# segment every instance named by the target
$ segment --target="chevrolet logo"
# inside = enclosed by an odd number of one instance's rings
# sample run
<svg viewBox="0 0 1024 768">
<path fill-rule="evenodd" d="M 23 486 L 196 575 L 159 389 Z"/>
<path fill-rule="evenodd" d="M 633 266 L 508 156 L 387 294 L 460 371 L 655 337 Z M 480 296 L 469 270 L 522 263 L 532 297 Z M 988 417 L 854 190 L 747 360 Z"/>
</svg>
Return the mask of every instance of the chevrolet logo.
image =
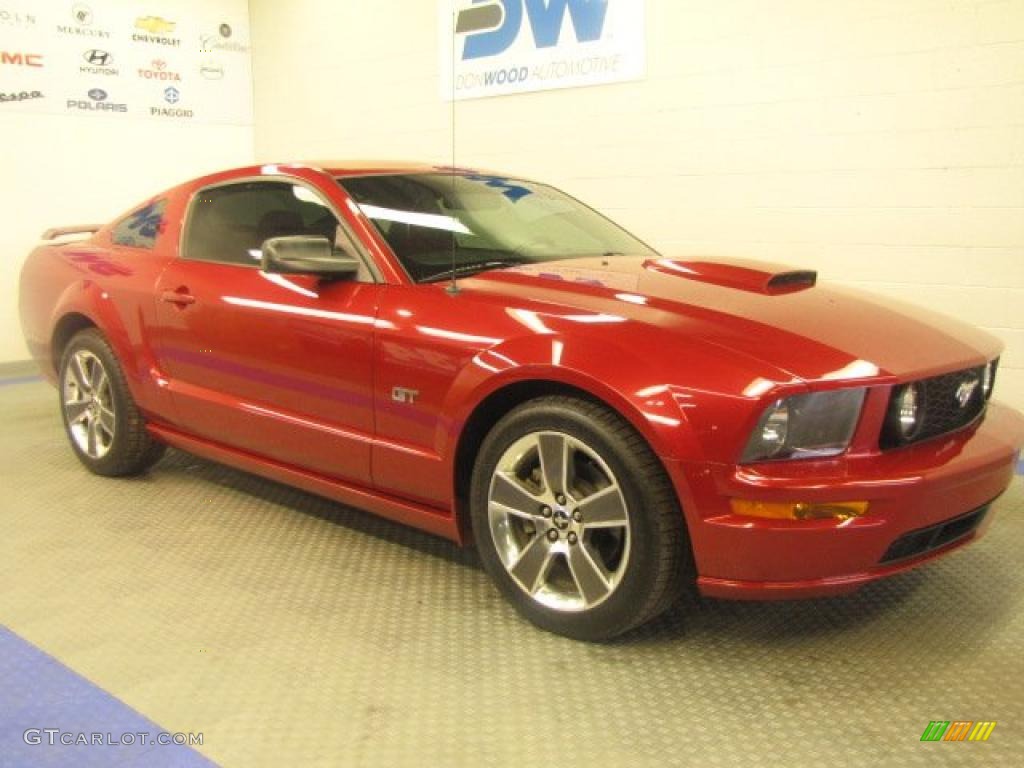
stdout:
<svg viewBox="0 0 1024 768">
<path fill-rule="evenodd" d="M 155 34 L 170 33 L 174 31 L 176 23 L 159 17 L 149 16 L 145 17 L 141 17 L 136 20 L 135 27 L 142 30 Z"/>
<path fill-rule="evenodd" d="M 961 383 L 956 390 L 955 397 L 961 409 L 965 408 L 973 395 L 979 383 L 976 378 L 972 378 Z"/>
</svg>

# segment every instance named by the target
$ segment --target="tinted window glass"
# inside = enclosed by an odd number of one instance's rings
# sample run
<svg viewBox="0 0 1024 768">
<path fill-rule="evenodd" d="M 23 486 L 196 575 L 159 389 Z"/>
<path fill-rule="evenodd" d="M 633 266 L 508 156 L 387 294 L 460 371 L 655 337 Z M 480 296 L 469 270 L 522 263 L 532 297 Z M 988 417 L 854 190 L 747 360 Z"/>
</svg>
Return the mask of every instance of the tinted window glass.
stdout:
<svg viewBox="0 0 1024 768">
<path fill-rule="evenodd" d="M 155 247 L 157 236 L 163 232 L 164 215 L 166 207 L 166 200 L 159 200 L 148 204 L 129 215 L 116 224 L 112 233 L 112 239 L 115 244 L 130 247 L 150 249 Z"/>
<path fill-rule="evenodd" d="M 451 273 L 453 255 L 457 271 L 462 274 L 510 265 L 607 254 L 657 255 L 647 246 L 598 213 L 552 187 L 514 179 L 472 174 L 424 174 L 343 177 L 338 181 L 358 203 L 413 278 L 419 281 L 443 279 Z"/>
<path fill-rule="evenodd" d="M 184 257 L 189 258 L 254 266 L 260 264 L 262 243 L 269 238 L 298 235 L 313 235 L 326 237 L 334 244 L 338 222 L 331 210 L 307 187 L 286 182 L 247 182 L 204 190 L 195 197 L 189 219 Z"/>
</svg>

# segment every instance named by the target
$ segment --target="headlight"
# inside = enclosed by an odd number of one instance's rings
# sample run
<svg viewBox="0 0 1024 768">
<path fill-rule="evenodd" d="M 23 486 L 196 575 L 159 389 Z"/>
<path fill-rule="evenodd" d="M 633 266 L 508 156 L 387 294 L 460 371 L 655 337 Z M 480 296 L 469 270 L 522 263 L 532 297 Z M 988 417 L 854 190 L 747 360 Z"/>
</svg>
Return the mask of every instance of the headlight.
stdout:
<svg viewBox="0 0 1024 768">
<path fill-rule="evenodd" d="M 827 457 L 839 454 L 846 450 L 859 418 L 866 390 L 859 388 L 798 395 L 776 401 L 765 410 L 747 444 L 741 459 L 743 463 L 771 460 Z"/>
<path fill-rule="evenodd" d="M 998 360 L 993 360 L 984 367 L 982 382 L 983 395 L 986 400 L 990 398 L 993 388 Z"/>
</svg>

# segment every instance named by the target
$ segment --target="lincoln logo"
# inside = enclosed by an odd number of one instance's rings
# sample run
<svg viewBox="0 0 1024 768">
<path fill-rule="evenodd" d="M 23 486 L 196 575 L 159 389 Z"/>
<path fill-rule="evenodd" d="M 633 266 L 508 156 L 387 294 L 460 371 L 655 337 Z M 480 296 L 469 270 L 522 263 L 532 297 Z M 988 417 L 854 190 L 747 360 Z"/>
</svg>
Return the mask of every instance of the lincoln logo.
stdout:
<svg viewBox="0 0 1024 768">
<path fill-rule="evenodd" d="M 961 408 L 965 408 L 970 400 L 978 385 L 978 379 L 970 379 L 961 383 L 957 389 L 955 397 Z"/>
</svg>

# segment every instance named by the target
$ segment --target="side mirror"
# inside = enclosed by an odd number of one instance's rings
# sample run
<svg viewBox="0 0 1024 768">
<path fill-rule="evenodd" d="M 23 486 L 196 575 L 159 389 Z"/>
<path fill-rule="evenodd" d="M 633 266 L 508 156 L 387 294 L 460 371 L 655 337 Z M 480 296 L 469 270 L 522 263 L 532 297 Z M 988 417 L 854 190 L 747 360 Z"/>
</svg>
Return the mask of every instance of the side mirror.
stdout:
<svg viewBox="0 0 1024 768">
<path fill-rule="evenodd" d="M 268 273 L 317 275 L 327 277 L 351 277 L 357 274 L 361 265 L 360 261 L 347 253 L 336 251 L 326 237 L 301 235 L 297 236 L 277 237 L 266 240 L 262 245 L 262 270 Z"/>
</svg>

